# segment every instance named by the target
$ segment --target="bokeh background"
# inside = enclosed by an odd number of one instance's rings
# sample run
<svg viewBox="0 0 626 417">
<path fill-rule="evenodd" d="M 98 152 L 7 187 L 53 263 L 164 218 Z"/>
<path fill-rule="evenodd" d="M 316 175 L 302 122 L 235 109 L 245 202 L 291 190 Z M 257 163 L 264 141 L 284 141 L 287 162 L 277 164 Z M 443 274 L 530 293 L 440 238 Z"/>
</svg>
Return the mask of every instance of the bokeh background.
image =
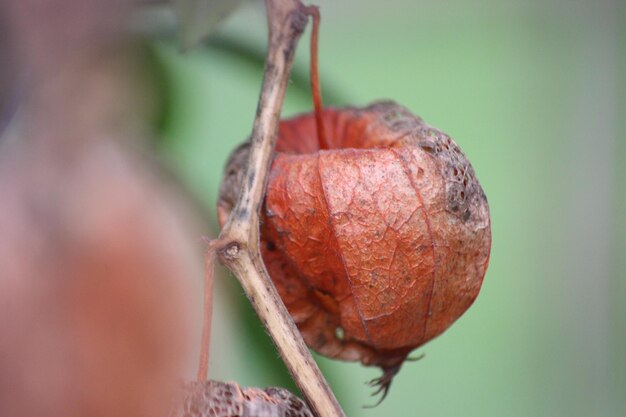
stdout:
<svg viewBox="0 0 626 417">
<path fill-rule="evenodd" d="M 395 379 L 387 399 L 375 409 L 363 409 L 377 400 L 364 383 L 380 375 L 378 370 L 316 357 L 348 416 L 510 417 L 626 417 L 626 3 L 622 0 L 342 0 L 316 0 L 321 9 L 320 67 L 325 105 L 365 105 L 378 99 L 394 99 L 453 137 L 468 156 L 487 195 L 491 209 L 493 240 L 491 260 L 482 291 L 473 307 L 446 332 L 417 351 L 426 358 L 406 364 Z M 249 1 L 229 17 L 207 42 L 182 55 L 174 38 L 172 9 L 155 4 L 136 18 L 136 29 L 149 37 L 145 47 L 146 75 L 158 89 L 158 115 L 153 122 L 160 135 L 154 145 L 160 160 L 200 206 L 209 225 L 197 235 L 218 235 L 214 205 L 223 168 L 230 151 L 250 134 L 260 88 L 266 44 L 266 17 L 261 1 Z M 273 346 L 235 279 L 222 270 L 216 284 L 210 377 L 250 386 L 282 386 L 296 390 Z M 308 31 L 301 41 L 284 108 L 284 117 L 312 110 L 308 81 Z M 19 91 L 19 79 L 4 66 L 0 70 L 0 86 Z M 198 340 L 201 316 L 197 315 Z"/>
<path fill-rule="evenodd" d="M 375 409 L 361 408 L 374 402 L 364 382 L 378 376 L 378 370 L 317 358 L 348 416 L 470 416 L 569 417 L 626 415 L 626 164 L 626 5 L 620 0 L 531 0 L 426 1 L 404 0 L 319 1 L 321 10 L 320 67 L 326 105 L 362 105 L 387 97 L 397 101 L 456 139 L 471 160 L 489 200 L 493 229 L 492 257 L 482 291 L 474 306 L 447 332 L 418 351 L 427 354 L 423 360 L 405 364 L 385 401 Z M 259 90 L 266 36 L 264 11 L 259 3 L 250 3 L 237 10 L 207 44 L 182 57 L 173 44 L 157 43 L 155 47 L 166 73 L 170 109 L 164 127 L 164 149 L 175 169 L 205 203 L 216 231 L 213 208 L 223 165 L 231 149 L 249 135 Z M 215 324 L 210 372 L 212 377 L 257 386 L 277 384 L 294 388 L 271 344 L 232 277 L 225 275 L 217 285 Z M 300 45 L 283 115 L 311 111 L 307 82 L 308 39 L 306 35 Z"/>
</svg>

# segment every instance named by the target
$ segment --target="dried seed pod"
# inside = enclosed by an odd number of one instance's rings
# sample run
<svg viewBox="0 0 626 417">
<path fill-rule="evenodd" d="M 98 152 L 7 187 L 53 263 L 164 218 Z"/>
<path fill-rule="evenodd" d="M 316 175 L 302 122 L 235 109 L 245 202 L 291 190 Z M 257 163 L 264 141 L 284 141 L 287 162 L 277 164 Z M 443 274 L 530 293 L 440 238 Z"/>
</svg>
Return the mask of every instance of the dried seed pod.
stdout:
<svg viewBox="0 0 626 417">
<path fill-rule="evenodd" d="M 323 112 L 328 148 L 320 151 L 313 113 L 281 122 L 262 215 L 262 254 L 271 278 L 309 346 L 325 356 L 383 367 L 384 375 L 375 381 L 385 393 L 393 377 L 410 351 L 439 335 L 466 311 L 478 295 L 488 263 L 491 241 L 490 221 L 487 200 L 468 160 L 452 139 L 393 102 L 379 102 L 364 108 L 327 109 Z M 239 147 L 228 164 L 218 207 L 219 222 L 224 223 L 236 197 L 247 147 Z"/>
<path fill-rule="evenodd" d="M 0 290 L 0 346 L 0 415 L 41 417 L 56 416 L 112 416 L 153 417 L 166 414 L 188 356 L 192 334 L 189 311 L 193 293 L 192 278 L 201 276 L 201 263 L 193 256 L 195 236 L 182 219 L 182 205 L 140 160 L 110 140 L 88 140 L 67 147 L 52 136 L 39 139 L 23 136 L 17 143 L 4 143 L 0 148 Z"/>
<path fill-rule="evenodd" d="M 170 412 L 170 417 L 314 417 L 305 403 L 285 389 L 272 387 L 263 389 L 253 388 L 243 389 L 236 384 L 210 380 L 205 381 L 197 381 L 186 383 L 183 387 L 183 400 Z"/>
<path fill-rule="evenodd" d="M 148 131 L 142 116 L 147 114 L 140 98 L 146 96 L 143 72 L 136 70 L 132 45 L 125 32 L 129 0 L 6 0 L 0 7 L 8 16 L 11 46 L 15 49 L 16 67 L 26 74 L 24 88 L 20 90 L 19 116 L 0 140 L 0 346 L 0 416 L 63 417 L 156 417 L 166 415 L 180 375 L 184 372 L 192 333 L 189 327 L 193 300 L 193 277 L 201 277 L 200 257 L 194 257 L 196 233 L 190 231 L 185 205 L 136 151 L 138 139 Z"/>
</svg>

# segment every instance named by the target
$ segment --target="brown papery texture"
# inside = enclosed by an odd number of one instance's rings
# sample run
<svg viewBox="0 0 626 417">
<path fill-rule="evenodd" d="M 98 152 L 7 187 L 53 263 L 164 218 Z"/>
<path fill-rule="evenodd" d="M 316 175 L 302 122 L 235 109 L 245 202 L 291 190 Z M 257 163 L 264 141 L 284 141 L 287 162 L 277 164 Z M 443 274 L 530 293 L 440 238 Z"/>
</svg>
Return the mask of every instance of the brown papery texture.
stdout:
<svg viewBox="0 0 626 417">
<path fill-rule="evenodd" d="M 262 215 L 262 254 L 270 275 L 309 346 L 325 356 L 380 366 L 392 376 L 410 352 L 443 332 L 470 307 L 478 295 L 488 263 L 491 241 L 489 210 L 485 195 L 468 160 L 453 140 L 394 102 L 379 102 L 364 108 L 325 109 L 323 114 L 329 146 L 329 150 L 319 150 L 314 115 L 307 114 L 282 122 Z M 232 194 L 239 184 L 239 167 L 245 159 L 246 146 L 236 150 L 228 166 L 218 209 L 222 223 L 232 205 Z"/>
<path fill-rule="evenodd" d="M 174 406 L 169 417 L 313 417 L 313 414 L 305 403 L 285 389 L 277 387 L 269 387 L 264 389 L 254 388 L 242 388 L 235 383 L 206 380 L 186 383 L 182 388 L 182 400 Z"/>
</svg>

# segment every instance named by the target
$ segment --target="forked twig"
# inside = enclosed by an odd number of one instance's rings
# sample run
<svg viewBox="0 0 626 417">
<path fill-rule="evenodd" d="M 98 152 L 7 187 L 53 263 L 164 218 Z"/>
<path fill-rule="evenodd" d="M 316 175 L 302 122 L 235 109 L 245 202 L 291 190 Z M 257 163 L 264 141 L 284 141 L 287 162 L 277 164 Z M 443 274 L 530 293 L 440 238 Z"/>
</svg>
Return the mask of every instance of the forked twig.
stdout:
<svg viewBox="0 0 626 417">
<path fill-rule="evenodd" d="M 266 0 L 269 31 L 269 44 L 262 88 L 252 133 L 249 159 L 238 199 L 218 239 L 211 244 L 210 251 L 215 250 L 219 261 L 237 276 L 251 303 L 273 339 L 288 369 L 313 411 L 320 417 L 339 417 L 345 415 L 312 357 L 269 277 L 261 257 L 259 243 L 259 212 L 262 204 L 273 151 L 276 142 L 279 119 L 296 46 L 312 11 L 298 0 Z M 201 361 L 199 373 L 206 375 L 205 362 Z M 210 253 L 206 259 L 212 259 Z"/>
</svg>

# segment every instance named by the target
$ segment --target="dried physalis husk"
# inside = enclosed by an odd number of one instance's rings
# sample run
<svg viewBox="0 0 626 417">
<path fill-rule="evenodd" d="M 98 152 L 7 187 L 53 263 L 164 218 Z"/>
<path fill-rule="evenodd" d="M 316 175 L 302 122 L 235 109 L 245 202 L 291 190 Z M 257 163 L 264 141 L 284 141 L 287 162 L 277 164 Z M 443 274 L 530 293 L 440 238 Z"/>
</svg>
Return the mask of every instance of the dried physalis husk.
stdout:
<svg viewBox="0 0 626 417">
<path fill-rule="evenodd" d="M 105 416 L 152 417 L 166 414 L 179 379 L 186 367 L 192 333 L 189 306 L 193 297 L 193 281 L 201 276 L 201 263 L 192 244 L 195 238 L 179 215 L 188 212 L 141 161 L 110 140 L 94 140 L 68 148 L 50 148 L 55 140 L 23 138 L 24 142 L 0 147 L 0 279 L 0 398 L 0 416 L 51 416 Z"/>
<path fill-rule="evenodd" d="M 182 399 L 171 412 L 169 417 L 314 417 L 305 403 L 285 389 L 272 387 L 263 389 L 253 388 L 242 388 L 235 383 L 227 383 L 218 381 L 209 380 L 186 383 L 183 387 Z"/>
<path fill-rule="evenodd" d="M 10 21 L 11 37 L 24 78 L 17 117 L 5 137 L 0 138 L 0 416 L 59 417 L 166 417 L 179 380 L 188 366 L 191 316 L 194 281 L 201 277 L 201 255 L 195 251 L 198 234 L 187 221 L 192 211 L 162 181 L 158 173 L 132 150 L 139 148 L 137 138 L 147 132 L 139 97 L 145 96 L 142 71 L 135 71 L 131 41 L 126 37 L 127 7 L 134 0 L 7 0 L 1 4 Z"/>
<path fill-rule="evenodd" d="M 409 352 L 442 333 L 468 309 L 478 295 L 489 259 L 491 236 L 488 203 L 471 165 L 456 143 L 444 133 L 428 125 L 404 108 L 392 102 L 380 102 L 365 108 L 324 109 L 323 115 L 329 149 L 320 150 L 313 113 L 281 122 L 262 215 L 261 237 L 263 258 L 271 278 L 309 346 L 325 356 L 382 367 L 384 374 L 377 382 L 385 391 Z M 246 144 L 235 151 L 227 167 L 218 205 L 219 220 L 223 224 L 235 201 L 248 151 Z"/>
</svg>

